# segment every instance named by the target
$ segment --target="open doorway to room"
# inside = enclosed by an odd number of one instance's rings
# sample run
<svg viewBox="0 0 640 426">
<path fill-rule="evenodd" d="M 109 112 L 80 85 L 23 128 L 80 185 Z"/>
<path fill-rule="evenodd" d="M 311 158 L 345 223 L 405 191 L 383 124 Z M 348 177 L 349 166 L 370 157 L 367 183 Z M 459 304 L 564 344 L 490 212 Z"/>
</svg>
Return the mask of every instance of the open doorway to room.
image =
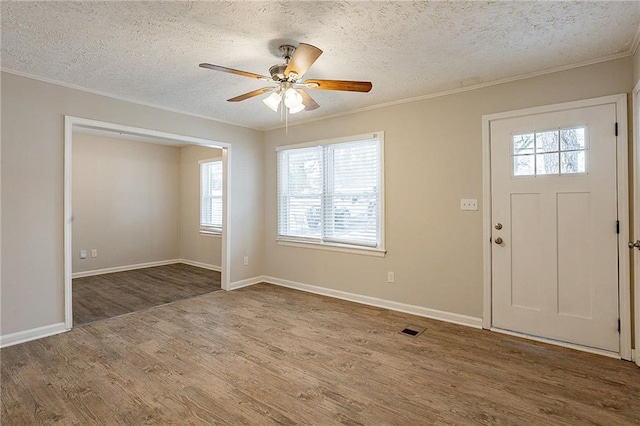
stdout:
<svg viewBox="0 0 640 426">
<path fill-rule="evenodd" d="M 216 291 L 226 287 L 226 270 L 228 247 L 227 213 L 228 199 L 228 162 L 230 146 L 219 142 L 71 117 L 66 117 L 65 134 L 65 323 L 68 328 Z"/>
</svg>

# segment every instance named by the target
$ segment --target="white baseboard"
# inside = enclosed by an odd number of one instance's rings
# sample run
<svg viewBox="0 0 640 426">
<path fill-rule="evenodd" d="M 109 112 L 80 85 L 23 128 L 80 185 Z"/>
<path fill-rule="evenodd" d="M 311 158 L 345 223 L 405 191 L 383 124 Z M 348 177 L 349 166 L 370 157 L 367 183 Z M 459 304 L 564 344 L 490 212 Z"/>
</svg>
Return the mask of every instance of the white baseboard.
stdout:
<svg viewBox="0 0 640 426">
<path fill-rule="evenodd" d="M 264 276 L 256 276 L 258 277 L 254 277 L 234 282 L 229 284 L 227 290 L 234 290 L 253 285 L 258 284 L 264 282 L 266 282 Z"/>
<path fill-rule="evenodd" d="M 214 265 L 197 261 L 182 258 L 178 261 L 187 265 L 198 267 L 205 269 L 221 272 L 222 268 L 219 266 Z"/>
<path fill-rule="evenodd" d="M 127 271 L 132 270 L 168 265 L 172 264 L 181 263 L 183 259 L 170 259 L 168 260 L 158 261 L 135 264 L 101 269 L 95 270 L 72 273 L 72 279 L 92 276 L 110 273 Z"/>
<path fill-rule="evenodd" d="M 64 322 L 49 325 L 18 332 L 0 336 L 0 348 L 2 348 L 18 344 L 46 337 L 61 333 L 67 331 Z"/>
<path fill-rule="evenodd" d="M 311 285 L 296 282 L 272 277 L 264 276 L 261 281 L 272 284 L 312 293 L 368 305 L 411 314 L 419 316 L 480 329 L 482 328 L 482 319 L 474 317 L 413 305 L 362 295 Z"/>
</svg>

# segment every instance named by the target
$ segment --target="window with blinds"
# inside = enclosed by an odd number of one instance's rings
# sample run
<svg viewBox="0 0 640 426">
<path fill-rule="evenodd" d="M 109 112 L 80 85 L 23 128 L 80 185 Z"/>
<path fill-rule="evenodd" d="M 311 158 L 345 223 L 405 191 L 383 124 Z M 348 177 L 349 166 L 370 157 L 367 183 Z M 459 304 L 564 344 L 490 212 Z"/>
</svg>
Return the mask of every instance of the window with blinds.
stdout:
<svg viewBox="0 0 640 426">
<path fill-rule="evenodd" d="M 382 162 L 383 150 L 382 133 L 344 139 L 278 148 L 278 240 L 383 250 L 382 194 L 383 172 Z"/>
<path fill-rule="evenodd" d="M 222 161 L 219 158 L 214 160 L 204 160 L 200 162 L 200 231 L 210 233 L 221 233 L 222 229 L 223 175 Z"/>
</svg>

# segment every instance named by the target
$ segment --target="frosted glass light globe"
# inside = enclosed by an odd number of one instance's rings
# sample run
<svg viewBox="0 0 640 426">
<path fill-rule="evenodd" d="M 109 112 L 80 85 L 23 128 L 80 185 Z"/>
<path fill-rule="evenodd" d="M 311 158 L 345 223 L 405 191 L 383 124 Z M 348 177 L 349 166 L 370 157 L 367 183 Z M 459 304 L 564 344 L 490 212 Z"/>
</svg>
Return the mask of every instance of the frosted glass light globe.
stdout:
<svg viewBox="0 0 640 426">
<path fill-rule="evenodd" d="M 301 95 L 294 89 L 290 88 L 285 91 L 284 100 L 286 106 L 291 109 L 299 107 L 302 103 L 303 100 Z"/>
<path fill-rule="evenodd" d="M 271 109 L 275 112 L 279 111 L 278 110 L 279 105 L 281 101 L 281 96 L 279 92 L 275 92 L 266 98 L 262 101 Z"/>
<path fill-rule="evenodd" d="M 291 108 L 289 108 L 289 114 L 295 114 L 304 110 L 305 108 L 306 107 L 302 104 L 299 105 L 299 106 Z"/>
</svg>

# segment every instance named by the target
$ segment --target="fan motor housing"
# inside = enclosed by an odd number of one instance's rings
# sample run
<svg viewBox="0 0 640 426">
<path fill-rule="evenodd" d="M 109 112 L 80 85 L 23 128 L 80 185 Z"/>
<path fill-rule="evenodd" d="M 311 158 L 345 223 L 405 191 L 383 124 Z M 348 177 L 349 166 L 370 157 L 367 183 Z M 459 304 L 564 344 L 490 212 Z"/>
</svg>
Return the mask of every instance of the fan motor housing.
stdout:
<svg viewBox="0 0 640 426">
<path fill-rule="evenodd" d="M 282 81 L 286 80 L 284 73 L 285 69 L 287 68 L 287 64 L 279 64 L 273 66 L 269 68 L 269 71 L 271 76 L 274 81 Z"/>
</svg>

